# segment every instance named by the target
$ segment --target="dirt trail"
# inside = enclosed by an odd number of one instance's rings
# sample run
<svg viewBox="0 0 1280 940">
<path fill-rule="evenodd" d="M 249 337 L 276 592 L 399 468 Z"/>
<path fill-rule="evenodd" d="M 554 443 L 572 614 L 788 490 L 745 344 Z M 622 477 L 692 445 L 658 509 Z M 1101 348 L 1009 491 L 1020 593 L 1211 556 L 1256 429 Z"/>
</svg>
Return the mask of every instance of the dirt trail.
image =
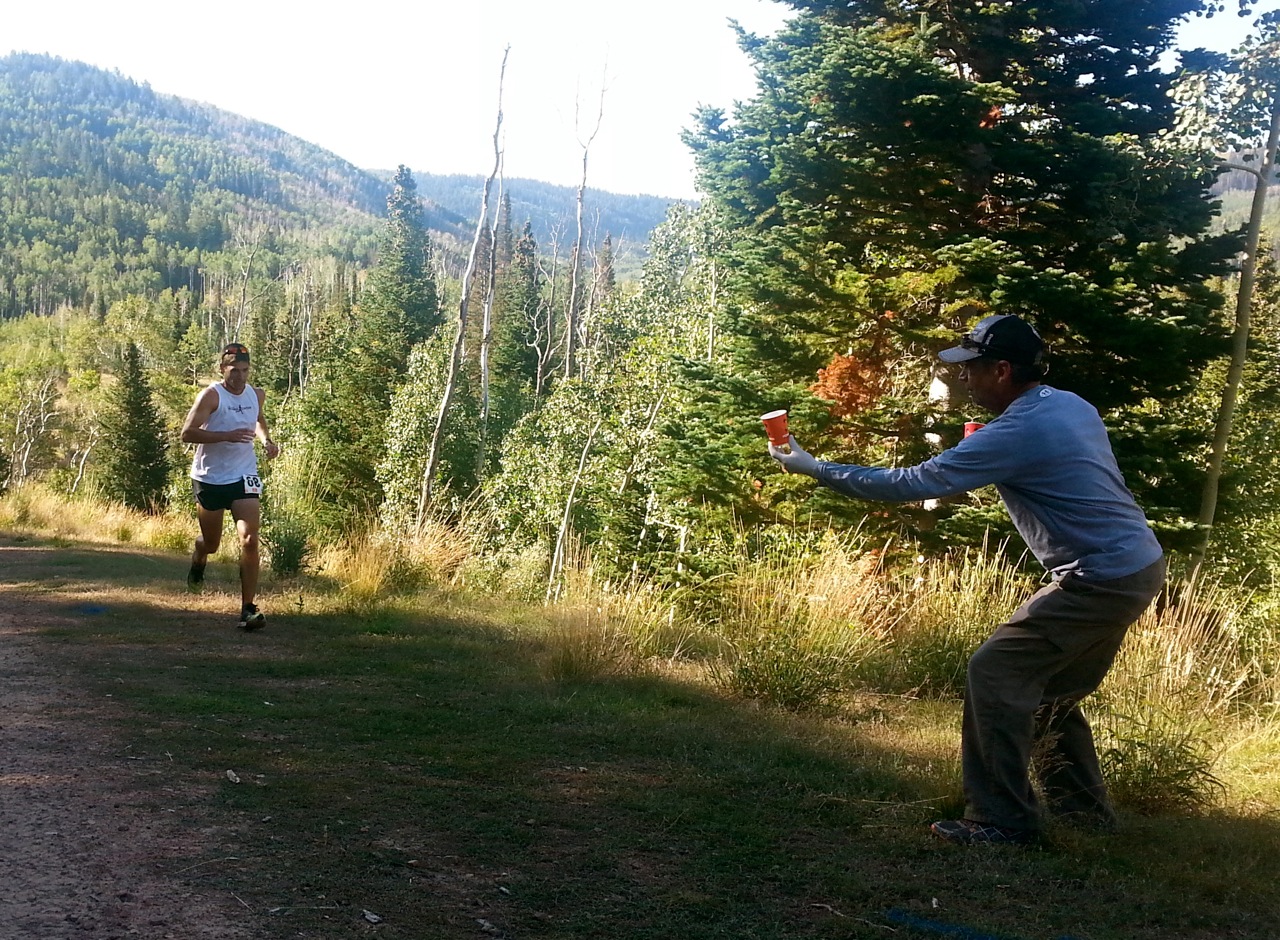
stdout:
<svg viewBox="0 0 1280 940">
<path fill-rule="evenodd" d="M 200 888 L 195 868 L 203 850 L 202 833 L 184 828 L 167 813 L 142 805 L 135 794 L 143 792 L 140 778 L 150 769 L 128 757 L 126 744 L 116 739 L 78 688 L 57 673 L 53 658 L 44 654 L 43 642 L 27 622 L 39 608 L 6 591 L 0 594 L 0 936 L 5 940 L 111 940 L 129 937 L 183 940 L 245 940 L 253 936 L 249 918 L 233 897 Z M 22 552 L 8 549 L 3 560 L 13 563 Z"/>
</svg>

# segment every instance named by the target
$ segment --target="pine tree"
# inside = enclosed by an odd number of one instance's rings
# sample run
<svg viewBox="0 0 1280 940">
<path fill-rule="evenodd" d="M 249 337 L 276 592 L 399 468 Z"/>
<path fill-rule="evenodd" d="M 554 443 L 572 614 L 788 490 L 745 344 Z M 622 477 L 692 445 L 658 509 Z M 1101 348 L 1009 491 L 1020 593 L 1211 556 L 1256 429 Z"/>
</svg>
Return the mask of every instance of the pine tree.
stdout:
<svg viewBox="0 0 1280 940">
<path fill-rule="evenodd" d="M 351 345 L 343 357 L 363 378 L 366 393 L 381 403 L 383 412 L 394 384 L 406 371 L 409 353 L 414 345 L 428 338 L 442 322 L 432 262 L 430 241 L 424 224 L 423 209 L 411 172 L 401 165 L 394 178 L 393 189 L 387 201 L 388 217 L 380 235 L 377 262 L 369 274 L 356 311 Z"/>
<path fill-rule="evenodd" d="M 328 516 L 318 520 L 324 527 L 340 527 L 370 516 L 383 497 L 375 469 L 384 456 L 384 432 L 393 394 L 406 375 L 412 349 L 430 338 L 442 323 L 429 243 L 415 182 L 407 168 L 399 167 L 388 203 L 388 218 L 381 233 L 378 258 L 346 323 L 334 323 L 322 357 L 314 365 L 304 395 L 285 417 L 298 445 L 281 467 L 282 474 L 315 496 L 315 511 Z"/>
<path fill-rule="evenodd" d="M 824 440 L 813 427 L 806 440 L 835 459 L 912 461 L 928 454 L 919 422 L 905 423 L 888 398 L 903 371 L 928 362 L 934 352 L 985 312 L 1019 312 L 1034 320 L 1053 350 L 1053 384 L 1080 392 L 1118 424 L 1117 449 L 1141 498 L 1153 502 L 1152 488 L 1184 478 L 1187 454 L 1163 447 L 1158 420 L 1142 410 L 1143 401 L 1184 396 L 1204 363 L 1221 348 L 1220 297 L 1204 282 L 1223 270 L 1237 239 L 1205 236 L 1212 208 L 1205 195 L 1214 173 L 1209 159 L 1168 160 L 1159 142 L 1174 120 L 1166 74 L 1157 67 L 1179 16 L 1202 5 L 1196 0 L 1162 0 L 1116 8 L 1097 0 L 957 6 L 943 2 L 801 0 L 802 14 L 770 41 L 741 35 L 760 76 L 761 93 L 729 117 L 708 108 L 687 139 L 696 152 L 701 184 L 736 237 L 727 259 L 739 311 L 728 325 L 729 375 L 752 377 L 750 397 L 728 396 L 723 406 L 739 416 L 814 400 L 805 390 L 830 366 L 847 377 L 881 374 L 880 411 L 825 418 L 833 434 Z M 1162 514 L 1183 517 L 1190 508 L 1185 491 L 1168 485 Z"/>
<path fill-rule="evenodd" d="M 510 193 L 504 192 L 501 199 L 497 230 L 497 266 L 504 269 L 511 263 L 515 249 L 515 235 L 512 227 L 511 216 L 512 211 Z"/>
<path fill-rule="evenodd" d="M 125 349 L 117 381 L 107 394 L 107 404 L 101 419 L 102 439 L 99 449 L 98 485 L 105 496 L 132 508 L 149 512 L 160 512 L 166 504 L 165 492 L 169 469 L 168 444 L 164 423 L 153 397 L 152 388 L 143 370 L 137 346 L 130 342 Z"/>
<path fill-rule="evenodd" d="M 541 287 L 537 259 L 537 243 L 530 223 L 526 222 L 520 236 L 513 242 L 509 262 L 498 271 L 495 291 L 494 334 L 492 361 L 495 442 L 499 441 L 521 416 L 533 407 L 539 366 L 538 353 L 534 333 L 538 315 Z M 489 451 L 496 454 L 500 448 L 496 444 Z"/>
<path fill-rule="evenodd" d="M 614 267 L 614 255 L 611 234 L 606 232 L 595 266 L 595 287 L 594 298 L 595 302 L 602 302 L 612 294 L 616 287 L 616 275 Z"/>
</svg>

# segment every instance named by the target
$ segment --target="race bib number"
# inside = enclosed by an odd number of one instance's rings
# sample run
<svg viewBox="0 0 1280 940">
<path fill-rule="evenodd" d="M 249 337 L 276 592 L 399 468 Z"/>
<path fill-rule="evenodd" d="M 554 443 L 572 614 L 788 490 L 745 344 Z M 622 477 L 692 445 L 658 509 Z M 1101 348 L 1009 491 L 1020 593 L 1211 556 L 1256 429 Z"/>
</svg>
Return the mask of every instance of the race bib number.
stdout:
<svg viewBox="0 0 1280 940">
<path fill-rule="evenodd" d="M 256 475 L 247 475 L 243 477 L 243 486 L 245 494 L 261 495 L 262 491 L 262 482 L 260 477 Z"/>
</svg>

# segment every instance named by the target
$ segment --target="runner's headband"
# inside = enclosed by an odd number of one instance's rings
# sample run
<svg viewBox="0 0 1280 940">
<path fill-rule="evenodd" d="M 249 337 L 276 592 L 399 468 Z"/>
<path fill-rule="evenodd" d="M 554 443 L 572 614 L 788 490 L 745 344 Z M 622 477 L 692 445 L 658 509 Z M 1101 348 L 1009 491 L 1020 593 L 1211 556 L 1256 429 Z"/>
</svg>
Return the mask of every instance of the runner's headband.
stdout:
<svg viewBox="0 0 1280 940">
<path fill-rule="evenodd" d="M 225 366 L 238 362 L 250 362 L 250 355 L 247 347 L 238 343 L 231 343 L 224 347 L 221 357 L 221 364 Z"/>
</svg>

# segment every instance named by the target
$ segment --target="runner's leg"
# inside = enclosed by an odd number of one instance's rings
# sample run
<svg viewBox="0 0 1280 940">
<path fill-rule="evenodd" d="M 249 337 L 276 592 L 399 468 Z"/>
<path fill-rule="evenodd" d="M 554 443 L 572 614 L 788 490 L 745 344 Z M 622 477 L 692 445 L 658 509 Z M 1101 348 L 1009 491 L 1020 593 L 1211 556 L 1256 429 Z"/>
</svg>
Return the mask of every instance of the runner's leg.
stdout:
<svg viewBox="0 0 1280 940">
<path fill-rule="evenodd" d="M 247 498 L 234 501 L 231 506 L 232 517 L 235 521 L 240 543 L 240 570 L 243 605 L 253 605 L 259 577 L 259 552 L 260 500 L 256 498 Z"/>
<path fill-rule="evenodd" d="M 207 510 L 202 506 L 197 505 L 200 533 L 195 540 L 192 561 L 194 565 L 203 566 L 207 561 L 208 556 L 217 552 L 220 545 L 223 522 L 223 510 Z"/>
</svg>

